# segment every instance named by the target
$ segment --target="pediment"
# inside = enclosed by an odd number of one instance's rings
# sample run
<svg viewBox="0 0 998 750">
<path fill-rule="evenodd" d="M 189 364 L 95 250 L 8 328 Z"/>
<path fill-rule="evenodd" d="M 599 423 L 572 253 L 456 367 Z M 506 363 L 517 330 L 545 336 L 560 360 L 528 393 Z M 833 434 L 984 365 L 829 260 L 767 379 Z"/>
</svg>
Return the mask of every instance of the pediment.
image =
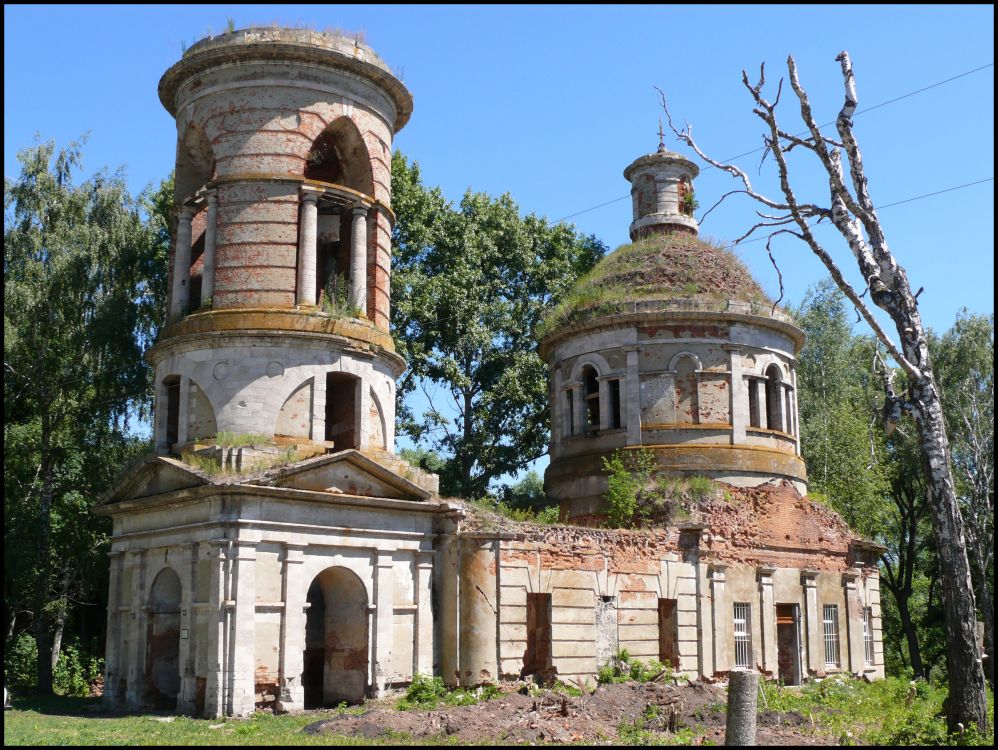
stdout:
<svg viewBox="0 0 998 750">
<path fill-rule="evenodd" d="M 208 484 L 208 480 L 179 460 L 163 456 L 148 456 L 125 471 L 114 486 L 103 495 L 103 504 L 108 504 L 192 488 Z"/>
<path fill-rule="evenodd" d="M 388 467 L 353 449 L 309 460 L 284 470 L 267 482 L 277 487 L 341 494 L 418 501 L 429 499 L 430 493 Z"/>
</svg>

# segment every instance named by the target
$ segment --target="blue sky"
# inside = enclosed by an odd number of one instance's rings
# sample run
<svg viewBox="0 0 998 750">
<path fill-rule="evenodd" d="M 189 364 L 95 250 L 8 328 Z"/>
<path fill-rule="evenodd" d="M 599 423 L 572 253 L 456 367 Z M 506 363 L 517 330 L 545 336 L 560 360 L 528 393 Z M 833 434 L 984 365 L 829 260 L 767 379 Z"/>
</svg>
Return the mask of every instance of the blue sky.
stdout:
<svg viewBox="0 0 998 750">
<path fill-rule="evenodd" d="M 694 134 L 707 152 L 724 159 L 759 147 L 762 130 L 739 79 L 745 67 L 753 81 L 763 60 L 773 83 L 784 73 L 787 54 L 794 54 L 819 122 L 832 122 L 842 102 L 841 76 L 834 56 L 844 48 L 852 55 L 862 110 L 980 67 L 986 68 L 856 117 L 856 128 L 875 202 L 880 206 L 988 178 L 994 175 L 994 10 L 992 6 L 403 6 L 192 5 L 186 6 L 4 6 L 4 175 L 16 175 L 15 151 L 31 144 L 34 133 L 62 144 L 89 130 L 84 162 L 88 169 L 123 165 L 134 192 L 168 174 L 175 155 L 175 125 L 156 97 L 159 77 L 193 41 L 234 21 L 236 27 L 273 23 L 365 32 L 365 41 L 398 72 L 415 97 L 414 115 L 394 144 L 421 164 L 424 180 L 457 201 L 466 189 L 511 194 L 523 210 L 556 220 L 568 216 L 580 231 L 597 235 L 612 248 L 626 242 L 631 207 L 627 199 L 577 214 L 629 194 L 621 170 L 636 157 L 655 150 L 660 109 L 653 86 L 666 90 L 674 116 L 694 124 Z M 994 180 L 882 210 L 888 240 L 915 288 L 926 287 L 919 301 L 925 323 L 941 331 L 951 326 L 961 306 L 982 314 L 994 310 Z M 825 270 L 804 246 L 780 239 L 773 244 L 788 298 L 796 303 Z M 753 205 L 737 198 L 711 214 L 701 232 L 722 241 L 739 237 L 753 222 Z M 766 290 L 775 295 L 779 285 L 761 242 L 744 245 L 740 252 Z M 702 208 L 736 184 L 717 170 L 705 170 L 695 184 Z M 798 159 L 798 193 L 825 203 L 827 190 L 814 168 Z M 777 192 L 771 160 L 757 172 L 759 153 L 738 160 L 762 192 Z M 861 289 L 847 249 L 830 229 L 818 233 Z M 792 133 L 801 130 L 787 90 L 782 120 Z M 668 147 L 689 154 L 670 134 Z"/>
</svg>

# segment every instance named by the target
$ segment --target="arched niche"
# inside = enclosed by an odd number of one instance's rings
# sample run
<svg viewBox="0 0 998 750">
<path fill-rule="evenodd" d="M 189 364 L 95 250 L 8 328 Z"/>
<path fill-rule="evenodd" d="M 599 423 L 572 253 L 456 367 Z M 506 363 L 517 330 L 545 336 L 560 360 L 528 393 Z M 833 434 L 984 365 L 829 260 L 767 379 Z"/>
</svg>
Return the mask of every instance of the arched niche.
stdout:
<svg viewBox="0 0 998 750">
<path fill-rule="evenodd" d="M 582 396 L 585 408 L 586 422 L 589 429 L 594 430 L 600 428 L 601 407 L 599 385 L 599 373 L 593 365 L 585 365 L 580 372 L 580 380 L 582 384 Z"/>
<path fill-rule="evenodd" d="M 285 400 L 278 414 L 274 430 L 275 436 L 292 437 L 311 439 L 314 390 L 314 378 L 310 378 L 295 388 Z"/>
<path fill-rule="evenodd" d="M 178 139 L 174 196 L 176 206 L 191 197 L 214 177 L 216 165 L 212 147 L 203 129 L 194 122 L 187 126 L 182 137 Z"/>
<path fill-rule="evenodd" d="M 146 673 L 148 701 L 154 706 L 173 709 L 176 705 L 181 683 L 179 657 L 182 585 L 179 575 L 171 568 L 165 567 L 156 575 L 149 593 L 146 644 Z"/>
<path fill-rule="evenodd" d="M 321 571 L 311 582 L 307 594 L 306 632 L 302 682 L 306 709 L 334 705 L 341 702 L 358 703 L 363 701 L 369 688 L 368 677 L 369 672 L 367 594 L 364 584 L 356 574 L 346 567 L 334 566 Z"/>
<path fill-rule="evenodd" d="M 367 195 L 374 195 L 374 181 L 370 155 L 359 129 L 349 117 L 340 117 L 329 125 L 314 139 L 306 156 L 304 175 L 306 179 L 339 184 Z"/>
<path fill-rule="evenodd" d="M 387 450 L 387 434 L 386 423 L 382 406 L 381 401 L 373 387 L 369 391 L 370 397 L 369 417 L 368 442 L 369 447 Z"/>
<path fill-rule="evenodd" d="M 191 379 L 189 385 L 191 395 L 190 406 L 188 438 L 194 440 L 212 437 L 217 434 L 217 427 L 214 409 L 206 393 Z"/>
</svg>

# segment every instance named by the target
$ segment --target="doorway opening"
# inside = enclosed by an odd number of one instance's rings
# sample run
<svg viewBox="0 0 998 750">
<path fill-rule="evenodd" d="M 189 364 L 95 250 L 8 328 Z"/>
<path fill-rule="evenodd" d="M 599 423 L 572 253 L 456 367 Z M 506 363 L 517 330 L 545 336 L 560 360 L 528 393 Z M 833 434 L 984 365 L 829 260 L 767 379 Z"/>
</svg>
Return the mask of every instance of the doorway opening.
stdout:
<svg viewBox="0 0 998 750">
<path fill-rule="evenodd" d="M 548 593 L 527 593 L 527 646 L 523 659 L 524 664 L 520 676 L 537 675 L 543 680 L 550 671 L 552 659 L 552 648 L 551 607 L 552 595 Z"/>
<path fill-rule="evenodd" d="M 674 669 L 679 669 L 678 628 L 677 599 L 659 598 L 658 603 L 659 631 L 659 661 L 665 665 L 669 665 Z"/>
<path fill-rule="evenodd" d="M 332 706 L 345 702 L 353 704 L 362 702 L 368 691 L 368 636 L 367 595 L 364 585 L 354 572 L 342 567 L 330 567 L 321 572 L 312 582 L 308 590 L 302 682 L 304 690 L 305 709 Z"/>
<path fill-rule="evenodd" d="M 784 685 L 800 685 L 802 681 L 801 674 L 800 627 L 799 606 L 795 604 L 776 604 L 776 613 L 778 662 L 779 677 Z"/>
<path fill-rule="evenodd" d="M 182 585 L 178 574 L 170 568 L 165 568 L 157 574 L 150 591 L 147 626 L 146 667 L 145 671 L 147 700 L 155 708 L 172 709 L 176 707 L 181 681 L 179 667 L 181 600 Z"/>
</svg>

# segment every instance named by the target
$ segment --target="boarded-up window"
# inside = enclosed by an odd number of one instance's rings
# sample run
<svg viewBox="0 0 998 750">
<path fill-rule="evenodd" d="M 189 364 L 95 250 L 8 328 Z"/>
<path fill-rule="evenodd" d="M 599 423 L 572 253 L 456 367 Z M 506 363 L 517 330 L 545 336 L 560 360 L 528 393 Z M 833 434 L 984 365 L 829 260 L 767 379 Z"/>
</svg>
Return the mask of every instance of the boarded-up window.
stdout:
<svg viewBox="0 0 998 750">
<path fill-rule="evenodd" d="M 524 656 L 524 664 L 521 672 L 521 676 L 536 674 L 543 677 L 550 671 L 552 650 L 551 645 L 552 636 L 551 629 L 551 593 L 527 593 L 527 646 Z"/>
<path fill-rule="evenodd" d="M 671 665 L 673 669 L 679 669 L 678 629 L 677 600 L 672 599 L 658 598 L 659 640 L 659 660 L 666 665 Z"/>
</svg>

